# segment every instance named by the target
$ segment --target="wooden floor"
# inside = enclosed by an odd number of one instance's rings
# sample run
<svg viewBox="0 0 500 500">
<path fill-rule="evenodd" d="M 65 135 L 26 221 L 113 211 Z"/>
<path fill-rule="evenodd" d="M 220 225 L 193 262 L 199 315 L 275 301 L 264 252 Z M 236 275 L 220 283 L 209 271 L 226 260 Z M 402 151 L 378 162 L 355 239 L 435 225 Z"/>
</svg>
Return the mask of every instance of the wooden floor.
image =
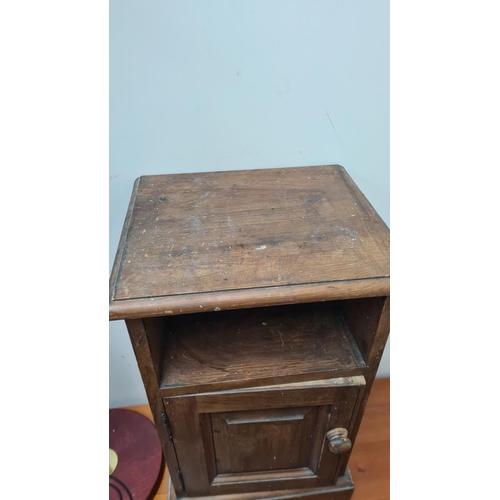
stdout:
<svg viewBox="0 0 500 500">
<path fill-rule="evenodd" d="M 390 378 L 376 380 L 369 399 L 362 424 L 352 453 L 349 462 L 349 466 L 355 486 L 355 490 L 352 500 L 389 500 L 390 496 L 389 492 L 390 484 L 389 480 L 390 466 Z M 157 494 L 153 500 L 175 500 L 175 494 L 172 487 L 169 497 L 168 492 L 169 482 L 168 473 L 165 473 Z M 130 409 L 136 411 L 152 419 L 148 405 L 128 407 Z"/>
</svg>

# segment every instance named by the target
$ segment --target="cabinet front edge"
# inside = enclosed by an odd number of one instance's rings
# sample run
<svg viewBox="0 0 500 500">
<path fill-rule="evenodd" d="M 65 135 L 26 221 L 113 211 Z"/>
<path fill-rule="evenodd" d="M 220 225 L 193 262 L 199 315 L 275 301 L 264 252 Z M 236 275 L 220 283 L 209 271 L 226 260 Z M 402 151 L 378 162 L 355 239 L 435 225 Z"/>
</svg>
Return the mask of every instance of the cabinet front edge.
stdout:
<svg viewBox="0 0 500 500">
<path fill-rule="evenodd" d="M 338 300 L 383 296 L 390 296 L 390 278 L 386 276 L 376 278 L 320 283 L 236 290 L 191 294 L 110 301 L 109 314 L 109 320 L 131 319 L 187 314 L 280 305 Z"/>
</svg>

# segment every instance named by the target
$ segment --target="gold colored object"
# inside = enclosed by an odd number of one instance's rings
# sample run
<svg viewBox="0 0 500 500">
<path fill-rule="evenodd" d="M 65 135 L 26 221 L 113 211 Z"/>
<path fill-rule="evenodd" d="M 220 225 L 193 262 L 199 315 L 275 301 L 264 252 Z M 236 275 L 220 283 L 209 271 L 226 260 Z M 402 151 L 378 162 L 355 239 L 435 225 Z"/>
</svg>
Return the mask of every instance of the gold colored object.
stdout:
<svg viewBox="0 0 500 500">
<path fill-rule="evenodd" d="M 328 443 L 328 447 L 330 451 L 336 454 L 341 454 L 346 452 L 350 450 L 352 446 L 352 442 L 348 437 L 348 432 L 346 428 L 338 428 L 332 429 L 327 432 L 326 437 Z"/>
<path fill-rule="evenodd" d="M 109 448 L 109 476 L 113 473 L 117 466 L 118 462 L 118 457 L 117 453 L 113 450 Z"/>
</svg>

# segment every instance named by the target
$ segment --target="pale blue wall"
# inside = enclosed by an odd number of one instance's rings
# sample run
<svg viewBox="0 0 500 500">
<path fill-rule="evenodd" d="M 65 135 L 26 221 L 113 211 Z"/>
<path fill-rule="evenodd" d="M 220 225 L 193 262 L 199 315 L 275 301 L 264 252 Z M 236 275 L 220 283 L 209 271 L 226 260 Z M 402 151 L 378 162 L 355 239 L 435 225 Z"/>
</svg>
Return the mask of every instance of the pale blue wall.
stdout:
<svg viewBox="0 0 500 500">
<path fill-rule="evenodd" d="M 344 166 L 384 220 L 389 226 L 389 2 L 378 0 L 311 1 L 269 0 L 164 0 L 160 1 L 110 0 L 110 270 L 112 265 L 134 181 L 139 175 L 339 163 Z M 112 322 L 110 330 L 110 407 L 146 403 L 146 398 L 132 349 L 123 322 Z M 378 375 L 389 375 L 389 346 Z"/>
</svg>

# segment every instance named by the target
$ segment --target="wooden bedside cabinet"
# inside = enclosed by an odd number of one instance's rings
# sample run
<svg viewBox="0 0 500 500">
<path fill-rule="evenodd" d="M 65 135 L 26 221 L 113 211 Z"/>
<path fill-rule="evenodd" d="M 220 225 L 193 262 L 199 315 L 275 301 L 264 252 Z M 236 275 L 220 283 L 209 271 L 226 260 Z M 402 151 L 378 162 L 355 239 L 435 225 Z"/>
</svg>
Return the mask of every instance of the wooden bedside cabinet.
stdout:
<svg viewBox="0 0 500 500">
<path fill-rule="evenodd" d="M 135 184 L 110 281 L 110 320 L 125 319 L 177 497 L 217 499 L 281 499 L 348 500 L 354 489 L 347 464 L 389 332 L 389 230 L 341 166 L 308 167 L 150 176 L 140 177 Z"/>
</svg>

